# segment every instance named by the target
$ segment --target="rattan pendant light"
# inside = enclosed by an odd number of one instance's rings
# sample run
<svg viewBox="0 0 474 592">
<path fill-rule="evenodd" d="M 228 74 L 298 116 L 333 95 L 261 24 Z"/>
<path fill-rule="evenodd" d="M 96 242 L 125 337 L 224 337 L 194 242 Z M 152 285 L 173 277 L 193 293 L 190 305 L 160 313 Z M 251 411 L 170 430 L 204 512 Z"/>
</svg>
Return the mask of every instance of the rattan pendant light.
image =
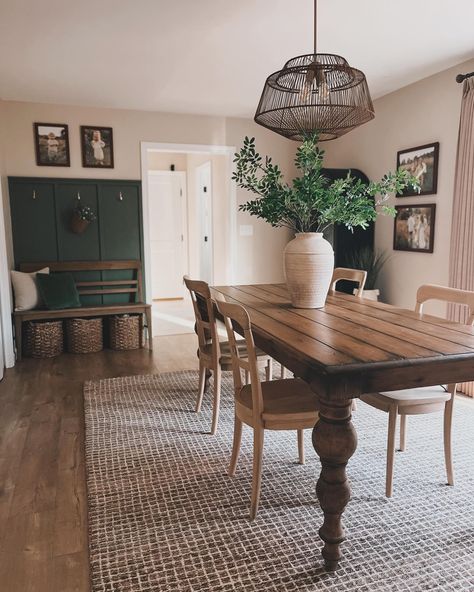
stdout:
<svg viewBox="0 0 474 592">
<path fill-rule="evenodd" d="M 317 54 L 317 0 L 314 0 L 314 52 L 293 58 L 286 62 L 283 69 L 272 74 L 267 78 L 254 119 L 257 123 L 293 140 L 302 140 L 305 134 L 319 130 L 321 141 L 334 139 L 369 121 L 374 118 L 374 109 L 365 75 L 359 70 L 351 67 L 344 58 L 333 54 Z"/>
</svg>

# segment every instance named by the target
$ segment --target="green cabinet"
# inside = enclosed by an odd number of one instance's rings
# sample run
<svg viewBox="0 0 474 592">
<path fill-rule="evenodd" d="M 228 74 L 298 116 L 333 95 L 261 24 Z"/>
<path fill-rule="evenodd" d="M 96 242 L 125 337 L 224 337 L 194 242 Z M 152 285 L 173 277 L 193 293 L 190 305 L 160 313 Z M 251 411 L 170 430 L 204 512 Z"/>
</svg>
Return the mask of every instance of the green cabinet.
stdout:
<svg viewBox="0 0 474 592">
<path fill-rule="evenodd" d="M 143 260 L 143 244 L 141 190 L 141 181 L 9 177 L 9 187 L 15 266 L 21 262 L 54 261 Z M 71 231 L 71 215 L 79 200 L 82 204 L 90 206 L 98 216 L 81 235 Z M 101 279 L 131 279 L 122 272 L 104 272 Z M 120 296 L 109 297 L 105 295 L 86 297 L 91 302 L 120 300 Z"/>
</svg>

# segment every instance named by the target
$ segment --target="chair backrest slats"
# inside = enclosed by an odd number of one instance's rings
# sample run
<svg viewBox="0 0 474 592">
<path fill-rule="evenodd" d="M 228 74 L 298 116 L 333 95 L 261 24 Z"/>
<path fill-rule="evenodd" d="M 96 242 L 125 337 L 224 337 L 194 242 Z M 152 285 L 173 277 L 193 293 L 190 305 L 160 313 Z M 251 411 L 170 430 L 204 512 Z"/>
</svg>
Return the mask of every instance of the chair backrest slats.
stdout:
<svg viewBox="0 0 474 592">
<path fill-rule="evenodd" d="M 183 280 L 190 293 L 193 305 L 196 323 L 196 331 L 198 336 L 199 348 L 204 349 L 207 345 L 212 345 L 212 356 L 218 360 L 220 357 L 220 349 L 217 329 L 217 325 L 214 313 L 214 305 L 212 300 L 209 286 L 206 282 L 198 280 L 192 280 L 188 277 L 184 276 Z"/>
<path fill-rule="evenodd" d="M 348 268 L 344 268 L 340 267 L 334 269 L 333 275 L 331 281 L 331 286 L 330 290 L 333 294 L 335 291 L 337 282 L 341 280 L 346 280 L 356 282 L 358 285 L 357 297 L 362 298 L 365 284 L 367 277 L 367 272 L 364 270 L 359 270 Z"/>
<path fill-rule="evenodd" d="M 448 303 L 463 305 L 467 306 L 469 310 L 469 316 L 467 324 L 474 325 L 474 292 L 442 286 L 430 284 L 426 284 L 421 286 L 417 291 L 415 311 L 420 314 L 423 314 L 423 307 L 426 302 L 430 300 L 436 300 Z"/>
<path fill-rule="evenodd" d="M 263 398 L 260 379 L 258 369 L 256 350 L 251 327 L 250 319 L 247 312 L 242 306 L 217 300 L 217 308 L 224 319 L 231 351 L 234 382 L 234 387 L 237 394 L 243 387 L 241 372 L 242 369 L 249 372 L 252 397 L 253 416 L 256 423 L 262 423 L 263 403 Z M 234 330 L 242 332 L 245 340 L 247 358 L 242 358 L 239 351 L 236 340 Z"/>
</svg>

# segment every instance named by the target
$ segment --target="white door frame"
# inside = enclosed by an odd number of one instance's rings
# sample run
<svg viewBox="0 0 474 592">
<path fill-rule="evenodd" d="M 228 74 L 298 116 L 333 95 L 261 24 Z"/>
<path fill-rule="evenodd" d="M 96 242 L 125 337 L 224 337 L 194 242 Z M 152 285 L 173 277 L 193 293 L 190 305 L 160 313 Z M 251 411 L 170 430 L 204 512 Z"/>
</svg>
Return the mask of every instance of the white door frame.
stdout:
<svg viewBox="0 0 474 592">
<path fill-rule="evenodd" d="M 230 180 L 235 169 L 233 158 L 237 148 L 230 146 L 187 144 L 141 142 L 141 168 L 142 190 L 142 217 L 144 252 L 145 286 L 147 303 L 152 303 L 151 278 L 151 262 L 149 216 L 148 165 L 148 152 L 186 153 L 220 155 L 228 155 L 228 176 Z M 237 235 L 237 195 L 235 182 L 230 181 L 229 204 L 229 225 L 228 248 L 230 255 L 230 262 L 227 283 L 232 284 L 235 280 L 236 261 L 237 253 L 236 245 Z"/>
<path fill-rule="evenodd" d="M 184 171 L 150 170 L 148 172 L 147 181 L 148 203 L 149 205 L 149 196 L 148 177 L 166 177 L 172 176 L 181 178 L 183 183 L 182 208 L 183 234 L 183 240 L 184 244 L 183 249 L 183 266 L 185 275 L 189 274 L 189 238 L 188 215 L 188 203 L 187 180 L 187 173 Z M 151 276 L 148 284 L 151 291 L 152 287 Z M 151 271 L 151 260 L 150 262 L 150 273 Z M 150 302 L 152 302 L 152 292 Z M 148 287 L 146 290 L 148 296 Z M 148 225 L 148 233 L 149 231 L 149 223 Z M 148 248 L 150 245 L 148 241 Z"/>
<path fill-rule="evenodd" d="M 0 328 L 2 334 L 3 348 L 3 355 L 6 368 L 12 368 L 15 364 L 15 358 L 13 340 L 12 319 L 11 315 L 12 307 L 9 267 L 7 257 L 7 249 L 2 189 L 2 180 L 0 177 L 0 253 L 4 252 L 4 256 L 0 257 L 0 307 L 1 311 Z"/>
<path fill-rule="evenodd" d="M 196 194 L 198 197 L 199 223 L 199 262 L 201 268 L 201 253 L 203 236 L 202 229 L 203 216 L 202 211 L 202 201 L 203 190 L 201 186 L 201 180 L 199 171 L 205 168 L 209 169 L 209 183 L 210 187 L 208 189 L 210 196 L 210 210 L 211 214 L 210 219 L 210 242 L 211 258 L 210 283 L 213 284 L 214 278 L 214 219 L 213 188 L 212 178 L 213 168 L 212 160 L 209 160 L 196 167 Z"/>
</svg>

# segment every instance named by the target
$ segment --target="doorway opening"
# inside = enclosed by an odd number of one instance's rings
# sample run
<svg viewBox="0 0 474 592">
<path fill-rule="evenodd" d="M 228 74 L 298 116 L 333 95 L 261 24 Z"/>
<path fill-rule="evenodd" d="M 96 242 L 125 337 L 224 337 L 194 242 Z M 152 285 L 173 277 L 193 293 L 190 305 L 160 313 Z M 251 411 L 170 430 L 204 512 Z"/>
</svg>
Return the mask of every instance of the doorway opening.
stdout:
<svg viewBox="0 0 474 592">
<path fill-rule="evenodd" d="M 147 302 L 152 303 L 154 335 L 168 335 L 194 332 L 194 315 L 190 298 L 182 281 L 183 275 L 188 275 L 194 279 L 201 279 L 211 284 L 233 283 L 235 266 L 236 210 L 236 189 L 232 180 L 234 147 L 221 146 L 160 144 L 142 142 L 141 146 L 143 198 L 143 229 L 145 264 L 145 286 Z"/>
</svg>

